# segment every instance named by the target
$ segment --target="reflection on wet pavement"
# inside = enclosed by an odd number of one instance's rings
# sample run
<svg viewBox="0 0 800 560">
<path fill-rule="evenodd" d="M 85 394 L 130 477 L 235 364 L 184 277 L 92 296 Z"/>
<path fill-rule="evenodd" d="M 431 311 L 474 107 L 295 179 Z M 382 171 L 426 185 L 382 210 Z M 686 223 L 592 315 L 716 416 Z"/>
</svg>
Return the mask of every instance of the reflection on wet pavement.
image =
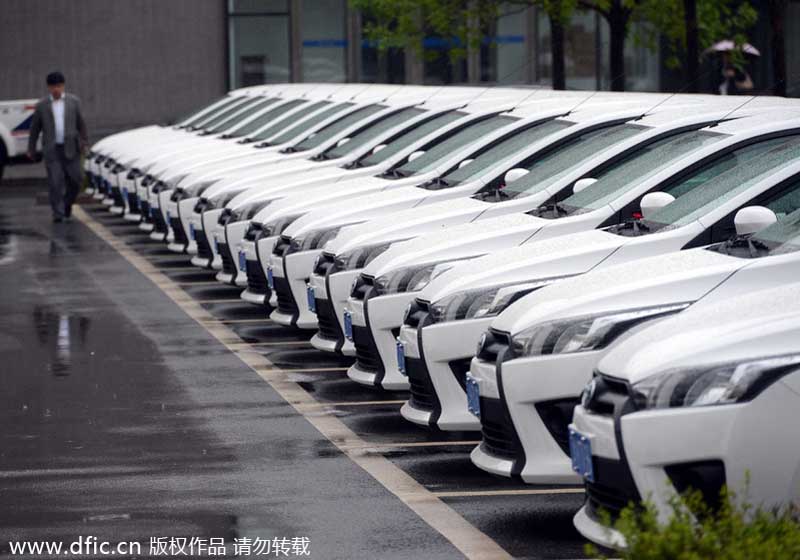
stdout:
<svg viewBox="0 0 800 560">
<path fill-rule="evenodd" d="M 267 309 L 237 301 L 241 289 L 214 283 L 214 271 L 181 269 L 188 259 L 165 250 L 162 245 L 142 243 L 148 237 L 99 208 L 90 212 L 142 256 L 160 255 L 150 261 L 219 320 L 226 321 L 242 340 L 232 353 L 80 223 L 56 229 L 47 221 L 46 208 L 31 212 L 29 203 L 15 199 L 0 207 L 0 363 L 0 501 L 0 555 L 7 538 L 70 539 L 88 533 L 113 541 L 141 541 L 146 548 L 150 536 L 235 537 L 310 536 L 315 558 L 458 558 L 461 553 L 347 458 L 236 357 L 241 352 L 259 352 L 321 403 L 313 414 L 336 416 L 375 449 L 364 452 L 383 455 L 432 491 L 528 488 L 519 482 L 489 477 L 470 464 L 468 456 L 475 433 L 444 433 L 413 426 L 399 416 L 399 403 L 408 396 L 350 382 L 344 370 L 353 360 L 317 351 L 307 343 L 312 333 L 270 323 Z M 453 508 L 515 555 L 542 558 L 578 558 L 583 544 L 569 521 L 582 500 L 581 495 L 446 499 Z"/>
</svg>

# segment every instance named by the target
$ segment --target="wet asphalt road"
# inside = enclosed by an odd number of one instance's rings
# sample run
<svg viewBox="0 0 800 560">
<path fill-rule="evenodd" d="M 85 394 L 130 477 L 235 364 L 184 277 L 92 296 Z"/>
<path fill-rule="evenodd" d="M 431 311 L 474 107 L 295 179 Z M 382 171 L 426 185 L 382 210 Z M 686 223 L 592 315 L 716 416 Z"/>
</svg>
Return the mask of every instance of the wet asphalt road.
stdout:
<svg viewBox="0 0 800 560">
<path fill-rule="evenodd" d="M 8 540 L 73 541 L 78 535 L 93 535 L 104 541 L 140 541 L 146 558 L 151 537 L 225 538 L 230 548 L 234 538 L 309 537 L 311 558 L 462 558 L 455 547 L 333 445 L 287 403 L 266 382 L 103 241 L 81 223 L 51 224 L 42 187 L 0 186 L 0 520 L 0 555 L 8 554 Z M 99 205 L 86 204 L 87 212 L 166 274 L 217 318 L 227 320 L 243 340 L 257 344 L 243 351 L 258 351 L 322 403 L 386 401 L 378 404 L 324 406 L 319 413 L 335 415 L 367 442 L 381 445 L 379 452 L 432 492 L 448 492 L 443 501 L 514 556 L 532 558 L 578 558 L 584 543 L 572 527 L 571 518 L 584 499 L 578 494 L 471 496 L 474 491 L 531 489 L 517 482 L 492 477 L 472 466 L 467 455 L 473 446 L 455 442 L 478 439 L 475 434 L 435 434 L 408 424 L 398 413 L 403 394 L 371 390 L 348 381 L 342 369 L 294 373 L 290 370 L 346 367 L 349 361 L 316 351 L 306 342 L 310 335 L 268 323 L 264 310 L 237 300 L 239 290 L 213 283 L 213 274 L 190 267 L 187 256 L 175 255 Z M 425 448 L 406 445 L 415 442 L 438 442 Z"/>
</svg>

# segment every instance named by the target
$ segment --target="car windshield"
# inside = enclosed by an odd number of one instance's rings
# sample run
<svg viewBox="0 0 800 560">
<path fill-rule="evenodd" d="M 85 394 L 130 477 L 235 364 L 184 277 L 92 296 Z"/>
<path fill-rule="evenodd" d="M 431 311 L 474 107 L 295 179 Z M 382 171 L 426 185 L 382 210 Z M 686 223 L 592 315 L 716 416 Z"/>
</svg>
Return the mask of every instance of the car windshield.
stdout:
<svg viewBox="0 0 800 560">
<path fill-rule="evenodd" d="M 574 122 L 561 119 L 553 119 L 539 122 L 522 130 L 517 130 L 499 142 L 489 147 L 479 154 L 475 156 L 472 162 L 449 173 L 443 179 L 449 187 L 468 181 L 473 180 L 501 161 L 529 147 L 544 138 L 554 133 L 574 125 Z"/>
<path fill-rule="evenodd" d="M 463 117 L 464 113 L 456 111 L 450 111 L 445 113 L 436 115 L 417 125 L 411 129 L 401 133 L 391 140 L 380 150 L 364 157 L 358 162 L 360 167 L 378 164 L 388 159 L 409 146 L 413 143 Z"/>
<path fill-rule="evenodd" d="M 235 97 L 233 103 L 228 103 L 221 107 L 215 110 L 210 115 L 205 115 L 196 122 L 194 126 L 199 127 L 210 126 L 226 118 L 248 103 L 252 102 L 253 98 L 247 97 Z"/>
<path fill-rule="evenodd" d="M 587 188 L 565 199 L 561 204 L 566 213 L 557 215 L 560 217 L 602 208 L 613 202 L 623 194 L 670 166 L 687 154 L 716 142 L 727 135 L 698 130 L 692 130 L 670 135 L 635 149 L 621 160 L 595 176 L 597 181 Z"/>
<path fill-rule="evenodd" d="M 325 109 L 307 118 L 304 117 L 315 112 L 312 110 L 303 110 L 301 117 L 289 119 L 292 126 L 282 132 L 276 137 L 272 138 L 274 134 L 271 127 L 265 131 L 260 132 L 253 137 L 256 141 L 271 139 L 268 145 L 279 145 L 290 141 L 310 129 L 334 115 L 353 105 L 353 103 L 338 103 L 330 105 Z"/>
<path fill-rule="evenodd" d="M 583 163 L 589 158 L 601 152 L 614 144 L 646 131 L 650 127 L 628 124 L 617 124 L 585 132 L 572 137 L 565 142 L 555 147 L 543 156 L 535 158 L 531 164 L 523 166 L 529 170 L 528 174 L 502 188 L 507 198 L 512 198 L 518 196 L 528 196 L 542 191 Z"/>
<path fill-rule="evenodd" d="M 259 98 L 255 98 L 252 102 L 246 103 L 232 109 L 230 113 L 215 124 L 207 124 L 202 127 L 206 132 L 213 133 L 221 132 L 242 121 L 275 101 L 271 99 Z"/>
<path fill-rule="evenodd" d="M 457 150 L 480 139 L 491 132 L 518 120 L 514 117 L 502 116 L 491 116 L 493 117 L 477 120 L 467 125 L 451 136 L 444 139 L 440 139 L 425 147 L 425 154 L 411 161 L 404 164 L 394 171 L 400 176 L 405 177 L 420 173 L 426 173 L 435 169 L 441 164 L 441 159 L 451 154 Z"/>
<path fill-rule="evenodd" d="M 386 108 L 386 106 L 381 104 L 372 104 L 360 108 L 327 125 L 312 135 L 291 147 L 291 151 L 297 152 L 304 151 L 316 148 L 348 128 L 371 115 Z"/>
<path fill-rule="evenodd" d="M 226 98 L 221 99 L 214 102 L 214 103 L 223 102 L 213 110 L 207 113 L 204 113 L 208 106 L 194 112 L 178 121 L 178 126 L 186 127 L 198 124 L 200 121 L 209 119 L 230 107 L 233 104 L 239 102 L 240 98 L 231 96 Z M 214 104 L 213 103 L 208 105 L 210 106 Z"/>
<path fill-rule="evenodd" d="M 707 165 L 694 174 L 663 190 L 677 199 L 655 212 L 643 222 L 651 233 L 666 228 L 675 228 L 691 223 L 727 201 L 746 191 L 776 169 L 800 158 L 800 135 L 791 135 L 758 142 L 735 150 Z"/>
<path fill-rule="evenodd" d="M 297 120 L 311 113 L 315 107 L 318 109 L 328 104 L 328 102 L 308 103 L 302 100 L 294 100 L 266 111 L 254 119 L 231 133 L 231 137 L 243 137 L 260 130 L 268 135 L 263 138 L 268 138 L 288 126 L 297 122 Z M 306 104 L 288 119 L 284 119 L 269 126 L 265 126 L 277 118 L 282 116 L 299 106 Z"/>
<path fill-rule="evenodd" d="M 347 141 L 340 145 L 336 145 L 326 150 L 322 156 L 325 159 L 335 159 L 344 156 L 352 151 L 365 145 L 378 136 L 396 127 L 408 122 L 426 112 L 424 110 L 416 108 L 408 108 L 391 114 L 371 123 L 360 130 L 351 135 Z"/>
</svg>

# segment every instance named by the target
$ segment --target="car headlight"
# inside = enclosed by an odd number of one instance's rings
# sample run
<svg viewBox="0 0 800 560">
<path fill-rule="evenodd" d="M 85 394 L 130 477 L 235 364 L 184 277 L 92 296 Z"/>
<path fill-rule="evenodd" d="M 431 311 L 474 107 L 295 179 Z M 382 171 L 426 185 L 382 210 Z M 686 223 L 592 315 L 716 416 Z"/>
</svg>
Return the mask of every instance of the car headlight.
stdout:
<svg viewBox="0 0 800 560">
<path fill-rule="evenodd" d="M 430 307 L 431 320 L 436 323 L 495 316 L 520 298 L 563 277 L 546 279 L 530 283 L 514 284 L 508 284 L 458 292 L 433 303 Z"/>
<path fill-rule="evenodd" d="M 679 312 L 688 307 L 691 303 L 679 303 L 669 305 L 641 308 L 611 313 L 594 314 L 563 320 L 552 321 L 536 325 L 512 336 L 511 344 L 514 356 L 529 356 L 570 353 L 589 351 L 603 348 L 627 330 L 645 321 Z"/>
<path fill-rule="evenodd" d="M 223 208 L 242 191 L 229 191 L 227 192 L 213 196 L 210 200 L 216 208 Z"/>
<path fill-rule="evenodd" d="M 800 370 L 800 354 L 795 354 L 691 368 L 668 370 L 650 377 L 633 385 L 634 395 L 639 408 L 656 409 L 678 407 L 703 406 L 731 404 L 749 401 L 775 382 L 786 375 Z"/>
<path fill-rule="evenodd" d="M 458 260 L 448 261 L 417 266 L 402 268 L 376 278 L 374 282 L 374 286 L 379 296 L 392 293 L 411 292 L 421 291 L 430 281 L 460 263 L 464 262 L 468 259 L 460 259 Z"/>
<path fill-rule="evenodd" d="M 338 271 L 362 269 L 390 247 L 393 242 L 377 244 L 361 246 L 351 251 L 340 254 L 335 257 L 335 266 Z"/>
<path fill-rule="evenodd" d="M 290 252 L 300 252 L 323 248 L 326 243 L 332 239 L 338 234 L 341 227 L 334 228 L 323 228 L 312 231 L 300 237 L 296 237 L 292 239 L 290 247 Z"/>
<path fill-rule="evenodd" d="M 267 200 L 265 201 L 261 201 L 250 203 L 246 205 L 238 211 L 238 216 L 240 220 L 250 220 L 259 212 L 270 204 L 273 200 Z"/>
<path fill-rule="evenodd" d="M 263 224 L 263 229 L 266 235 L 270 237 L 281 235 L 285 229 L 301 216 L 303 214 L 298 214 L 296 215 L 286 216 Z"/>
</svg>

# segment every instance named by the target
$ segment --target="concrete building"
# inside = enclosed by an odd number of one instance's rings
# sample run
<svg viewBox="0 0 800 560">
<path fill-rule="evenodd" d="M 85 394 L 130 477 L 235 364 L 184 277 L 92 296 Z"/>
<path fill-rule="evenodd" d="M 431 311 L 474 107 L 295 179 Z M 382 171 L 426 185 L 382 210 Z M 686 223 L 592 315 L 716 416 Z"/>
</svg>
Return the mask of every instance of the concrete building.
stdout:
<svg viewBox="0 0 800 560">
<path fill-rule="evenodd" d="M 146 123 L 171 121 L 231 88 L 267 82 L 300 81 L 346 81 L 420 83 L 490 82 L 548 85 L 550 80 L 549 25 L 545 16 L 534 8 L 508 7 L 483 47 L 459 63 L 451 64 L 440 38 L 426 39 L 425 48 L 432 55 L 424 61 L 407 52 L 381 53 L 361 35 L 366 21 L 343 0 L 3 0 L 0 21 L 0 99 L 36 97 L 44 94 L 44 75 L 57 68 L 66 73 L 68 89 L 81 96 L 94 138 L 115 130 Z M 610 78 L 607 64 L 608 32 L 606 23 L 595 13 L 577 13 L 566 30 L 566 63 L 568 89 L 606 89 Z M 650 91 L 681 89 L 681 75 L 666 69 L 660 49 L 650 50 L 629 39 L 626 54 L 628 89 Z M 764 55 L 751 64 L 756 89 L 768 88 L 771 77 L 768 17 L 763 16 L 751 39 Z M 800 76 L 800 0 L 789 1 L 786 20 L 788 76 Z M 708 70 L 700 90 L 712 92 L 719 75 Z M 752 0 L 762 15 L 767 13 L 766 2 Z M 789 84 L 790 93 L 800 91 L 796 84 Z"/>
</svg>

